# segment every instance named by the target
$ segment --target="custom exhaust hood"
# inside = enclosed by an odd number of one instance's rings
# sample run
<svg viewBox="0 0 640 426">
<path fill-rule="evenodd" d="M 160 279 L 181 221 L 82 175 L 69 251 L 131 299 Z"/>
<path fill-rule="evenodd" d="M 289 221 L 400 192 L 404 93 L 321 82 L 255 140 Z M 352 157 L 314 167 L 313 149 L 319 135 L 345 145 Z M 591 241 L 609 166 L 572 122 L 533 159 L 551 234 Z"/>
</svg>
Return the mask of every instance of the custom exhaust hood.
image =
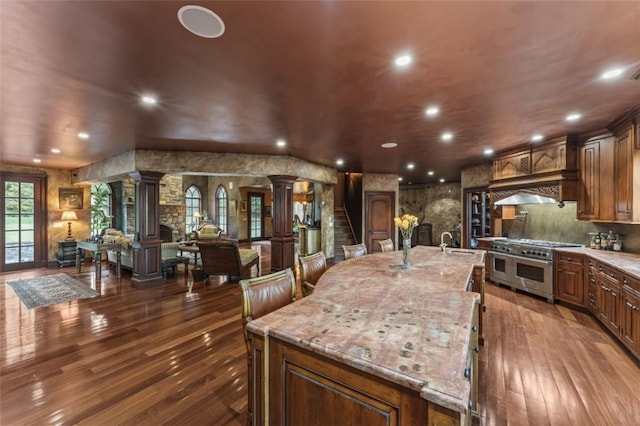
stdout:
<svg viewBox="0 0 640 426">
<path fill-rule="evenodd" d="M 554 139 L 544 144 L 536 146 L 530 146 L 500 154 L 494 162 L 493 171 L 493 179 L 490 183 L 489 188 L 492 194 L 492 200 L 495 205 L 550 204 L 558 204 L 561 208 L 566 201 L 577 201 L 579 177 L 579 173 L 577 169 L 577 142 L 575 137 L 569 135 Z"/>
</svg>

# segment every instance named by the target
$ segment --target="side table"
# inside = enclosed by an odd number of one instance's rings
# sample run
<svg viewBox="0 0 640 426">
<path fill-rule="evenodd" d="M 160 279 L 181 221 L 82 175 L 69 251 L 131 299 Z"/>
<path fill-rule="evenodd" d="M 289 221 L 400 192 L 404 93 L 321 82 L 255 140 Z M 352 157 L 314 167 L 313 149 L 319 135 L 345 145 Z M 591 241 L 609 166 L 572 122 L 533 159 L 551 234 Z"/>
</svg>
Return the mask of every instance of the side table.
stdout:
<svg viewBox="0 0 640 426">
<path fill-rule="evenodd" d="M 120 243 L 104 243 L 88 241 L 76 241 L 76 271 L 80 274 L 84 256 L 83 250 L 87 250 L 94 253 L 95 273 L 95 281 L 100 283 L 101 275 L 101 268 L 102 254 L 108 250 L 115 250 L 117 255 L 116 270 L 116 275 L 119 280 L 121 277 L 121 247 Z"/>
<path fill-rule="evenodd" d="M 76 261 L 76 241 L 58 241 L 57 259 L 57 263 L 58 267 L 71 266 L 75 265 Z"/>
</svg>

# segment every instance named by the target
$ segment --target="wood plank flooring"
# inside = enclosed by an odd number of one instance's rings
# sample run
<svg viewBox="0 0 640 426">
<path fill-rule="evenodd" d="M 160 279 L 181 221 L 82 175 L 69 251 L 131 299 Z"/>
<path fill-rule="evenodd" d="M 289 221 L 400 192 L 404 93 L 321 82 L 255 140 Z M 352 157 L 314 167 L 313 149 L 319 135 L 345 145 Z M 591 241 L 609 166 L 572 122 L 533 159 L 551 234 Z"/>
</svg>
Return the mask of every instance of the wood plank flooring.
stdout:
<svg viewBox="0 0 640 426">
<path fill-rule="evenodd" d="M 162 288 L 132 290 L 128 273 L 119 281 L 112 270 L 103 266 L 103 279 L 99 285 L 93 281 L 93 267 L 87 267 L 78 275 L 73 267 L 41 269 L 0 274 L 0 326 L 2 330 L 0 352 L 0 425 L 67 424 L 107 425 L 119 424 L 144 425 L 174 424 L 195 425 L 242 425 L 246 424 L 247 392 L 246 362 L 240 317 L 240 293 L 238 285 L 213 278 L 209 284 L 196 283 L 192 294 L 188 294 L 182 270 L 175 276 L 170 276 Z M 490 425 L 640 425 L 640 368 L 622 348 L 588 315 L 526 295 L 488 284 L 485 329 L 486 343 L 480 354 L 480 401 L 483 424 Z M 100 297 L 27 310 L 6 282 L 20 278 L 59 273 L 63 272 L 98 290 Z M 270 271 L 270 252 L 268 244 L 261 246 L 261 272 Z"/>
</svg>

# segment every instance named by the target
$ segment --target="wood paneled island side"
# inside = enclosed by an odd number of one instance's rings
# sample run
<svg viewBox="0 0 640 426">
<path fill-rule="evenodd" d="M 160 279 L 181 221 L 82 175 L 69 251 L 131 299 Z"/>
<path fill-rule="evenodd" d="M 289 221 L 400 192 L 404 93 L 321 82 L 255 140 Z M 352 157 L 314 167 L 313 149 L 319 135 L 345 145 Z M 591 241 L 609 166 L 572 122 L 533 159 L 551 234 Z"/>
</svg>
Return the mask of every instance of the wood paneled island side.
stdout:
<svg viewBox="0 0 640 426">
<path fill-rule="evenodd" d="M 420 246 L 412 249 L 410 270 L 400 270 L 402 252 L 378 253 L 343 262 L 326 271 L 311 295 L 247 325 L 251 341 L 249 359 L 249 417 L 254 425 L 399 424 L 468 424 L 477 402 L 477 326 L 480 295 L 469 291 L 475 268 L 484 263 L 484 252 L 451 249 L 441 252 L 439 248 Z"/>
</svg>

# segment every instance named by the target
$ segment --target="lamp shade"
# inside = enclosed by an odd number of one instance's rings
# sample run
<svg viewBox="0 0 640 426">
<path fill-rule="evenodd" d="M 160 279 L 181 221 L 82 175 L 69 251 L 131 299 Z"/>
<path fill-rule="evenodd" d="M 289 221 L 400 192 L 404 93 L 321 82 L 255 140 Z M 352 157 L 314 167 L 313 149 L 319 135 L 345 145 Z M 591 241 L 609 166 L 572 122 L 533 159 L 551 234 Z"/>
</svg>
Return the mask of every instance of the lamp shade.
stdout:
<svg viewBox="0 0 640 426">
<path fill-rule="evenodd" d="M 75 211 L 63 211 L 61 219 L 63 221 L 67 221 L 78 220 L 78 218 Z"/>
<path fill-rule="evenodd" d="M 202 215 L 198 212 L 195 212 L 193 215 L 193 217 L 198 218 L 202 217 L 200 216 Z"/>
</svg>

